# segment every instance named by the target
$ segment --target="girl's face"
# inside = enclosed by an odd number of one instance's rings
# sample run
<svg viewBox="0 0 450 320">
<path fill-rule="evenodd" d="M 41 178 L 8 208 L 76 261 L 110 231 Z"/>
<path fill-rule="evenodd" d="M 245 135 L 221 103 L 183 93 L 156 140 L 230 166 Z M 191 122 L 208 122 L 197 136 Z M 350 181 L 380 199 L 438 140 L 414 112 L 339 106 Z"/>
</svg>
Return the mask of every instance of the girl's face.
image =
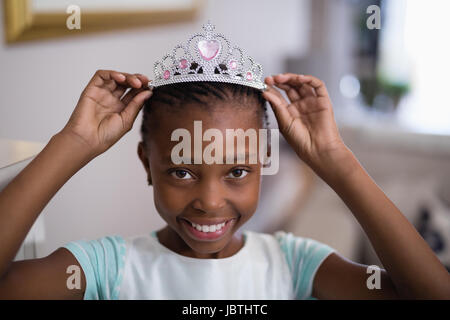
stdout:
<svg viewBox="0 0 450 320">
<path fill-rule="evenodd" d="M 171 141 L 172 131 L 183 128 L 190 132 L 191 142 L 191 155 L 194 156 L 194 138 L 194 121 L 201 121 L 202 127 L 201 136 L 208 129 L 218 129 L 223 135 L 223 155 L 226 156 L 226 129 L 254 129 L 257 133 L 261 126 L 261 122 L 255 114 L 255 107 L 250 107 L 246 110 L 238 109 L 224 102 L 209 111 L 193 105 L 182 109 L 190 111 L 168 112 L 161 109 L 151 115 L 158 117 L 158 126 L 149 133 L 150 138 L 146 141 L 147 149 L 140 142 L 138 153 L 153 184 L 155 207 L 168 226 L 158 232 L 159 241 L 170 249 L 182 255 L 199 258 L 220 258 L 230 256 L 237 252 L 243 245 L 242 239 L 234 234 L 256 211 L 259 195 L 261 178 L 259 161 L 255 164 L 250 163 L 248 156 L 244 164 L 225 164 L 206 164 L 202 157 L 202 164 L 174 164 L 171 158 L 172 148 L 181 141 Z M 212 141 L 204 141 L 202 137 L 202 153 Z M 249 153 L 249 143 L 247 138 L 245 151 Z M 217 229 L 213 232 L 205 232 L 208 225 L 209 231 Z M 193 223 L 200 226 L 193 227 Z"/>
</svg>

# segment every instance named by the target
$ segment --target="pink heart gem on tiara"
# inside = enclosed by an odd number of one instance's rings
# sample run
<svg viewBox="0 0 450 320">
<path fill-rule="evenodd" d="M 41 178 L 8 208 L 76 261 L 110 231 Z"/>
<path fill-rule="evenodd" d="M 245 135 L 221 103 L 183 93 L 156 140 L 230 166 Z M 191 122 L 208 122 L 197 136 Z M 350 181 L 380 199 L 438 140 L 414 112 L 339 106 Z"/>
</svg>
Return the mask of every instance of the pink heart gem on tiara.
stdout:
<svg viewBox="0 0 450 320">
<path fill-rule="evenodd" d="M 229 66 L 231 70 L 235 70 L 237 67 L 237 62 L 236 60 L 232 60 L 229 62 Z"/>
<path fill-rule="evenodd" d="M 170 78 L 170 71 L 169 70 L 165 70 L 163 74 L 163 78 L 166 80 Z"/>
<path fill-rule="evenodd" d="M 253 76 L 252 72 L 248 71 L 246 74 L 246 78 L 248 81 L 252 81 L 253 80 Z"/>
<path fill-rule="evenodd" d="M 215 40 L 202 40 L 198 42 L 198 48 L 202 58 L 206 60 L 207 61 L 209 61 L 216 57 L 220 49 L 220 45 L 219 41 Z"/>
</svg>

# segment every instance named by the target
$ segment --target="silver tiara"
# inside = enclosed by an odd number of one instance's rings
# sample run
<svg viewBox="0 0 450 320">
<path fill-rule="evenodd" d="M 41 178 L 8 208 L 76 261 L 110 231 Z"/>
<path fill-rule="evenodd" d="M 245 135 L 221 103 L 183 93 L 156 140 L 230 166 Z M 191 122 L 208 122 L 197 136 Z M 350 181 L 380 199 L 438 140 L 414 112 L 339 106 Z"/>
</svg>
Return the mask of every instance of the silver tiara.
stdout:
<svg viewBox="0 0 450 320">
<path fill-rule="evenodd" d="M 214 33 L 215 26 L 209 21 L 203 27 L 204 32 L 195 34 L 190 37 L 185 44 L 179 44 L 175 46 L 172 52 L 164 55 L 161 61 L 157 61 L 154 65 L 154 69 L 155 77 L 149 86 L 158 87 L 164 85 L 177 83 L 188 82 L 210 81 L 239 84 L 252 87 L 260 90 L 264 90 L 268 87 L 262 80 L 262 76 L 263 70 L 261 64 L 255 62 L 252 57 L 246 55 L 244 50 L 237 46 L 233 46 L 225 36 L 219 33 Z"/>
</svg>

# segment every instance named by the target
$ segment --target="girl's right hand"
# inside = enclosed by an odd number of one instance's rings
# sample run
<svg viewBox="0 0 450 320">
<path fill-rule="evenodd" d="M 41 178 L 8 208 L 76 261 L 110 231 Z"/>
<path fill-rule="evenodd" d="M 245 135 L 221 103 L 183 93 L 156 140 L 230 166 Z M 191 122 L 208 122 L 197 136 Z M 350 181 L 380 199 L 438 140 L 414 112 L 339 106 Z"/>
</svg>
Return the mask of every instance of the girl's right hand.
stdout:
<svg viewBox="0 0 450 320">
<path fill-rule="evenodd" d="M 152 93 L 148 86 L 149 79 L 146 76 L 138 74 L 131 74 L 107 70 L 98 70 L 94 75 L 82 93 L 78 102 L 68 122 L 61 132 L 64 135 L 70 136 L 80 141 L 87 148 L 87 152 L 94 157 L 99 155 L 107 150 L 121 138 L 126 133 L 130 131 L 136 118 L 146 99 L 150 97 Z M 128 88 L 132 89 L 124 95 Z"/>
</svg>

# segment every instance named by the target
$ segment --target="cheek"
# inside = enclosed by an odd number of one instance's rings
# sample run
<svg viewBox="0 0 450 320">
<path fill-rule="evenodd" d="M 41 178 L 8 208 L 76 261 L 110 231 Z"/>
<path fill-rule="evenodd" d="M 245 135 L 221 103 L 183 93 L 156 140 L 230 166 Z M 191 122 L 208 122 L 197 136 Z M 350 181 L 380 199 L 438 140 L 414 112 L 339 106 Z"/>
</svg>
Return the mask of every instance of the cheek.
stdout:
<svg viewBox="0 0 450 320">
<path fill-rule="evenodd" d="M 258 205 L 260 189 L 260 179 L 259 177 L 250 184 L 243 189 L 237 190 L 235 193 L 233 201 L 237 207 L 240 213 L 244 216 L 248 216 L 248 219 L 256 210 Z"/>
<path fill-rule="evenodd" d="M 176 216 L 180 214 L 184 209 L 188 203 L 188 200 L 183 198 L 183 193 L 180 193 L 179 190 L 175 190 L 172 187 L 165 184 L 154 183 L 153 187 L 154 191 L 154 198 L 155 206 L 160 215 L 166 216 L 168 215 L 172 216 Z"/>
<path fill-rule="evenodd" d="M 183 198 L 183 194 L 178 190 L 169 184 L 167 182 L 167 177 L 165 177 L 165 172 L 159 167 L 153 165 L 158 161 L 154 159 L 151 163 L 150 167 L 152 178 L 153 191 L 154 203 L 157 210 L 159 214 L 163 217 L 175 216 L 181 213 L 185 207 L 187 202 Z"/>
</svg>

